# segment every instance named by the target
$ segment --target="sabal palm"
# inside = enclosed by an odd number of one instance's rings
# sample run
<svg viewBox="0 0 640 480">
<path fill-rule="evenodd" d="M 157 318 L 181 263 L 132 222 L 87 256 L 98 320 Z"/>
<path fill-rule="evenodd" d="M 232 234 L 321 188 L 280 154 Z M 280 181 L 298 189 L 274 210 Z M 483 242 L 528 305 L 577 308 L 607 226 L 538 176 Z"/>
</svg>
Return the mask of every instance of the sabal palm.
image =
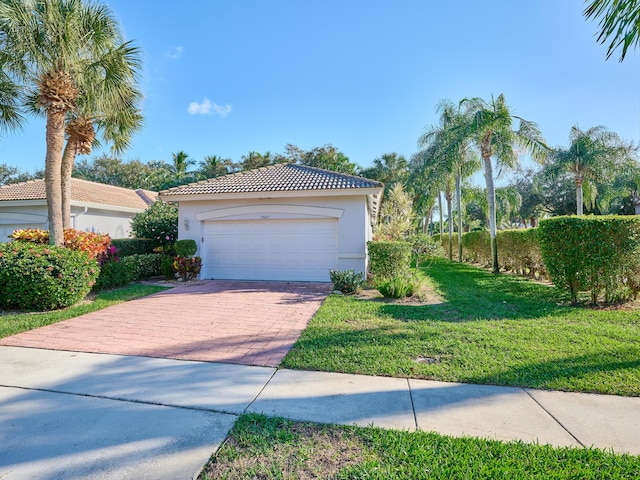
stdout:
<svg viewBox="0 0 640 480">
<path fill-rule="evenodd" d="M 80 0 L 3 0 L 0 4 L 0 49 L 3 53 L 3 70 L 19 88 L 25 103 L 32 103 L 46 115 L 46 140 L 45 179 L 51 244 L 62 244 L 63 238 L 61 169 L 65 135 L 65 125 L 68 113 L 77 111 L 80 98 L 96 89 L 95 79 L 105 72 L 107 64 L 120 39 L 119 26 L 108 7 L 93 3 L 84 3 Z"/>
<path fill-rule="evenodd" d="M 631 148 L 625 144 L 618 135 L 602 126 L 598 126 L 582 131 L 577 126 L 573 126 L 569 135 L 570 143 L 568 149 L 560 148 L 553 151 L 551 157 L 551 163 L 547 168 L 549 174 L 553 177 L 557 177 L 563 173 L 568 172 L 573 176 L 576 188 L 577 215 L 582 215 L 584 202 L 583 188 L 587 188 L 591 194 L 590 198 L 595 199 L 597 192 L 594 184 L 607 175 L 621 168 L 631 152 Z"/>
<path fill-rule="evenodd" d="M 4 71 L 2 55 L 0 55 L 0 131 L 9 131 L 17 129 L 21 126 L 23 119 L 19 103 L 19 87 Z"/>
<path fill-rule="evenodd" d="M 528 152 L 534 160 L 542 161 L 546 157 L 548 149 L 536 124 L 513 115 L 502 94 L 488 102 L 478 98 L 463 99 L 460 104 L 465 108 L 464 124 L 459 127 L 458 134 L 463 138 L 470 139 L 479 152 L 483 163 L 487 192 L 492 259 L 492 269 L 495 274 L 499 272 L 498 254 L 496 240 L 496 207 L 494 177 L 492 159 L 496 161 L 498 166 L 509 168 L 515 167 L 518 162 L 519 149 Z M 513 129 L 514 120 L 519 120 L 519 129 Z"/>
</svg>

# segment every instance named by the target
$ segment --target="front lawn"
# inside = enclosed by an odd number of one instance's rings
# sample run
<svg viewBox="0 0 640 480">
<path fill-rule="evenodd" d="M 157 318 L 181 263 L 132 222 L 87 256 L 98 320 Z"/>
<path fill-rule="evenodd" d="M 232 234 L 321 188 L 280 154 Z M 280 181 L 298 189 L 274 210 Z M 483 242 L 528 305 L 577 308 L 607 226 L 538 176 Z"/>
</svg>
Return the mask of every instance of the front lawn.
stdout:
<svg viewBox="0 0 640 480">
<path fill-rule="evenodd" d="M 0 312 L 0 338 L 17 334 L 24 331 L 30 330 L 55 323 L 95 311 L 120 303 L 159 292 L 167 288 L 164 287 L 136 284 L 131 284 L 124 287 L 99 293 L 93 298 L 80 304 L 65 309 L 48 312 Z"/>
<path fill-rule="evenodd" d="M 567 300 L 552 287 L 509 275 L 495 275 L 475 267 L 438 259 L 421 269 L 442 299 L 426 305 L 403 304 L 346 296 L 333 295 L 328 298 L 283 362 L 282 367 L 290 368 L 430 379 L 471 383 L 506 385 L 570 391 L 592 392 L 640 397 L 640 309 L 631 307 L 616 309 L 597 309 L 567 306 Z"/>
<path fill-rule="evenodd" d="M 244 415 L 239 418 L 224 444 L 205 468 L 199 480 L 228 479 L 335 478 L 346 479 L 554 479 L 627 479 L 640 477 L 640 458 L 628 455 L 616 455 L 595 449 L 558 448 L 514 442 L 507 443 L 471 438 L 454 438 L 426 432 L 407 432 L 369 428 L 334 426 L 300 423 L 257 415 Z"/>
</svg>

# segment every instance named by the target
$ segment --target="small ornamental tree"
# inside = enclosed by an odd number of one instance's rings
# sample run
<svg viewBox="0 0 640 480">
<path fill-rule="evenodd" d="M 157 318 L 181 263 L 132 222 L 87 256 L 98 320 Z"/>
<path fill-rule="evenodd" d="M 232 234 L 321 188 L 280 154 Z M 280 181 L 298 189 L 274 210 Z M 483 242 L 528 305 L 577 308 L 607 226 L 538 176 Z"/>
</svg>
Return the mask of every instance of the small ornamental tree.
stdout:
<svg viewBox="0 0 640 480">
<path fill-rule="evenodd" d="M 178 210 L 176 206 L 165 202 L 157 201 L 144 211 L 135 215 L 132 221 L 131 227 L 133 236 L 137 238 L 148 238 L 155 241 L 157 247 L 161 247 L 165 249 L 171 246 L 176 242 L 178 234 Z"/>
</svg>

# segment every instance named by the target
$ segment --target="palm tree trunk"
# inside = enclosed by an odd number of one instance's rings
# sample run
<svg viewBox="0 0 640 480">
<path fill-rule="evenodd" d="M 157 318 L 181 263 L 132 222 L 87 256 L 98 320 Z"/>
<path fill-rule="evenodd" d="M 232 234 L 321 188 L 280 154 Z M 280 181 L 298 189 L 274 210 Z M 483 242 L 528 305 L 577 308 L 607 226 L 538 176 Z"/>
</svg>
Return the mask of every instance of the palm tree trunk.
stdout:
<svg viewBox="0 0 640 480">
<path fill-rule="evenodd" d="M 64 110 L 55 109 L 51 109 L 47 112 L 46 131 L 45 185 L 48 211 L 49 229 L 49 240 L 51 245 L 56 245 L 60 246 L 64 244 L 64 239 L 62 215 L 62 200 L 61 173 L 62 153 L 64 145 L 64 133 L 65 119 L 66 115 Z"/>
<path fill-rule="evenodd" d="M 576 193 L 577 211 L 577 215 L 579 216 L 583 215 L 583 194 L 582 183 L 580 180 L 576 179 Z"/>
<path fill-rule="evenodd" d="M 61 198 L 62 220 L 64 228 L 73 228 L 71 221 L 71 180 L 76 152 L 76 147 L 69 144 L 72 143 L 68 140 L 63 152 L 61 170 Z"/>
<path fill-rule="evenodd" d="M 483 152 L 482 158 L 483 158 L 485 174 L 485 179 L 487 187 L 487 196 L 489 212 L 489 221 L 490 239 L 492 263 L 492 269 L 493 273 L 499 273 L 499 269 L 497 245 L 496 218 L 495 191 L 491 159 L 490 155 Z"/>
<path fill-rule="evenodd" d="M 442 202 L 442 193 L 440 190 L 438 194 L 439 217 L 440 217 L 439 223 L 440 225 L 440 229 L 441 241 L 444 233 L 444 224 Z"/>
<path fill-rule="evenodd" d="M 453 256 L 453 229 L 454 225 L 452 215 L 452 196 L 450 192 L 445 195 L 446 197 L 447 208 L 448 214 L 448 245 L 449 243 L 448 256 L 449 260 L 452 260 Z"/>
<path fill-rule="evenodd" d="M 456 180 L 456 191 L 458 214 L 458 262 L 462 263 L 463 252 L 462 243 L 462 220 L 461 185 L 461 175 L 459 171 Z"/>
</svg>

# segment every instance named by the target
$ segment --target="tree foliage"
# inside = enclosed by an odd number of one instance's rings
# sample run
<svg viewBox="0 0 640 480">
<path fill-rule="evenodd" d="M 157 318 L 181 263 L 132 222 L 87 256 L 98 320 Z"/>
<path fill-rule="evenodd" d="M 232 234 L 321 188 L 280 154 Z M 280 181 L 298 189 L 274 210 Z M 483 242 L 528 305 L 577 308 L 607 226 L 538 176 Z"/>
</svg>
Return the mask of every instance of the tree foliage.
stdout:
<svg viewBox="0 0 640 480">
<path fill-rule="evenodd" d="M 584 11 L 585 17 L 597 20 L 600 31 L 597 39 L 600 44 L 608 44 L 606 57 L 608 60 L 615 51 L 620 50 L 619 62 L 623 61 L 630 46 L 636 48 L 640 40 L 640 2 L 636 0 L 591 0 Z"/>
</svg>

